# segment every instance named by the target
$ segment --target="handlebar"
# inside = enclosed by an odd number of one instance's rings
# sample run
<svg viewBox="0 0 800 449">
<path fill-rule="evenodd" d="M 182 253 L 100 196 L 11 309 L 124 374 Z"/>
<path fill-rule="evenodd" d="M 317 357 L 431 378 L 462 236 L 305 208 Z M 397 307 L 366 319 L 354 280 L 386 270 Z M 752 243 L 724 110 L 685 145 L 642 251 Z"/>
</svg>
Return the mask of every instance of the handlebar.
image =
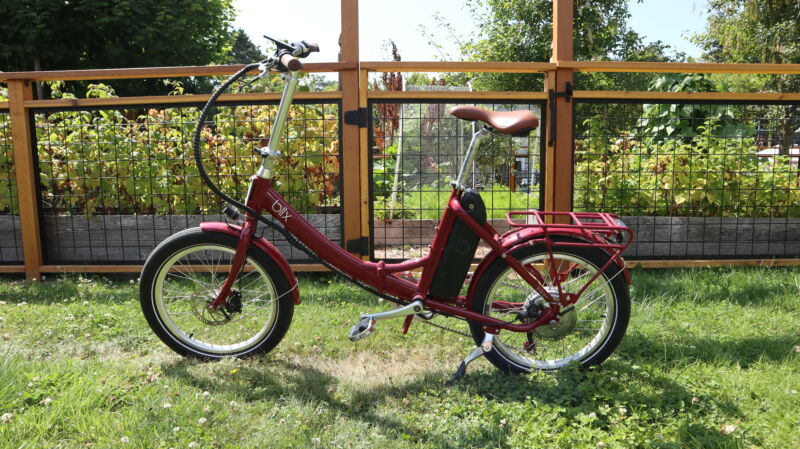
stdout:
<svg viewBox="0 0 800 449">
<path fill-rule="evenodd" d="M 275 57 L 282 68 L 291 71 L 298 71 L 303 69 L 303 64 L 297 59 L 308 57 L 310 53 L 319 51 L 319 46 L 315 43 L 311 43 L 304 41 L 294 42 L 290 44 L 265 35 L 264 37 L 274 42 L 277 47 Z"/>
<path fill-rule="evenodd" d="M 289 53 L 285 53 L 279 57 L 279 61 L 281 65 L 290 71 L 298 71 L 303 69 L 303 65 L 301 61 L 299 61 L 296 57 Z"/>
</svg>

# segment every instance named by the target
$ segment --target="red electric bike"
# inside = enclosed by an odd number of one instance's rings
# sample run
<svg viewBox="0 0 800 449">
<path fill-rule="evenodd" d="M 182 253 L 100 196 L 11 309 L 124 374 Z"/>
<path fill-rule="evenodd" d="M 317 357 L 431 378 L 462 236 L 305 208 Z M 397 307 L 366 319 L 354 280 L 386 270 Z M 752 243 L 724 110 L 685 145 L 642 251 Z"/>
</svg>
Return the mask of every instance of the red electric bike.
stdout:
<svg viewBox="0 0 800 449">
<path fill-rule="evenodd" d="M 404 317 L 403 334 L 416 317 L 424 321 L 440 316 L 467 321 L 476 346 L 460 364 L 453 378 L 462 377 L 469 363 L 482 355 L 502 371 L 521 373 L 539 369 L 552 370 L 575 364 L 586 366 L 603 362 L 622 340 L 630 317 L 629 274 L 621 255 L 633 240 L 632 231 L 613 214 L 527 211 L 507 213 L 511 230 L 500 235 L 490 224 L 481 195 L 463 185 L 482 141 L 493 134 L 526 136 L 539 125 L 532 111 L 497 112 L 469 106 L 456 106 L 450 114 L 465 120 L 482 122 L 482 127 L 474 133 L 427 256 L 394 264 L 361 260 L 341 248 L 316 229 L 274 189 L 273 164 L 281 156 L 278 147 L 303 64 L 298 60 L 319 49 L 306 41 L 290 44 L 276 41 L 277 49 L 272 58 L 244 67 L 216 90 L 201 113 L 194 136 L 194 151 L 200 174 L 212 190 L 229 203 L 224 212 L 235 224 L 210 221 L 170 236 L 151 253 L 141 273 L 140 301 L 147 322 L 164 343 L 181 355 L 209 359 L 250 356 L 271 351 L 290 329 L 294 306 L 300 303 L 297 280 L 289 264 L 272 243 L 254 233 L 259 222 L 276 229 L 292 244 L 335 272 L 372 293 L 399 306 L 391 311 L 363 314 L 348 335 L 353 342 L 371 334 L 380 320 Z M 201 130 L 215 101 L 232 83 L 258 67 L 262 75 L 279 71 L 286 82 L 268 145 L 258 150 L 263 162 L 250 182 L 245 204 L 222 193 L 209 178 L 201 161 Z M 480 240 L 491 249 L 470 276 L 469 272 Z M 274 219 L 261 215 L 266 210 Z"/>
</svg>

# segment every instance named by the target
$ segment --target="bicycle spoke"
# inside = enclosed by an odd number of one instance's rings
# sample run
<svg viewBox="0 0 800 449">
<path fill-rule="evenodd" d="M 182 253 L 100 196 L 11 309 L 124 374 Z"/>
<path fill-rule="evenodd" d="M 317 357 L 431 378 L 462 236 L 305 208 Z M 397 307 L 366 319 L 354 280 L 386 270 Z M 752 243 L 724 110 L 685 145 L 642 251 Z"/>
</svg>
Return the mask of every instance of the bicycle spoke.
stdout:
<svg viewBox="0 0 800 449">
<path fill-rule="evenodd" d="M 227 247 L 192 247 L 180 256 L 172 260 L 171 265 L 163 268 L 164 272 L 157 296 L 166 312 L 168 325 L 189 344 L 201 347 L 207 351 L 224 353 L 245 348 L 266 332 L 276 313 L 275 305 L 277 296 L 272 283 L 261 268 L 254 264 L 250 257 L 246 258 L 240 274 L 237 279 L 238 293 L 242 295 L 242 306 L 247 309 L 240 312 L 230 312 L 224 308 L 215 311 L 204 309 L 221 289 L 229 274 L 225 267 L 230 264 L 235 251 Z M 214 323 L 214 325 L 202 325 L 200 319 Z"/>
<path fill-rule="evenodd" d="M 514 333 L 502 331 L 498 340 L 498 350 L 513 353 L 512 359 L 520 360 L 520 364 L 528 364 L 545 367 L 560 366 L 591 350 L 592 346 L 598 344 L 597 336 L 604 330 L 609 319 L 606 315 L 601 315 L 612 299 L 610 282 L 613 278 L 609 279 L 601 275 L 589 284 L 587 290 L 576 303 L 578 307 L 552 324 L 544 324 L 538 332 L 534 329 L 532 340 L 536 348 L 528 352 L 525 345 L 529 340 L 528 333 Z M 525 266 L 538 271 L 544 281 L 543 287 L 552 292 L 558 285 L 563 293 L 575 293 L 585 288 L 586 282 L 597 274 L 597 268 L 568 254 L 559 253 L 553 262 L 546 253 L 538 253 L 531 259 L 519 261 Z M 487 312 L 490 316 L 507 321 L 510 314 L 521 312 L 522 308 L 513 309 L 493 306 L 494 302 L 507 303 L 511 297 L 519 301 L 540 297 L 533 288 L 509 267 L 496 281 L 489 293 L 492 302 L 485 303 Z M 548 265 L 548 261 L 557 265 Z"/>
</svg>

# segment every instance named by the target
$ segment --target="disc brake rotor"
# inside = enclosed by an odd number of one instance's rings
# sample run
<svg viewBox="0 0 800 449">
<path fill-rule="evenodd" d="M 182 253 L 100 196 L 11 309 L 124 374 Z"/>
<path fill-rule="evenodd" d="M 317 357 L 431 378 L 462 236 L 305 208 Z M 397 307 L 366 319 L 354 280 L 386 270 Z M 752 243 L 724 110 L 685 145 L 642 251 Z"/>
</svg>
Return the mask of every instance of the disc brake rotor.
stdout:
<svg viewBox="0 0 800 449">
<path fill-rule="evenodd" d="M 192 295 L 192 313 L 198 320 L 207 325 L 213 326 L 217 326 L 225 324 L 230 321 L 230 317 L 223 310 L 208 308 L 214 298 L 208 298 L 204 291 Z"/>
</svg>

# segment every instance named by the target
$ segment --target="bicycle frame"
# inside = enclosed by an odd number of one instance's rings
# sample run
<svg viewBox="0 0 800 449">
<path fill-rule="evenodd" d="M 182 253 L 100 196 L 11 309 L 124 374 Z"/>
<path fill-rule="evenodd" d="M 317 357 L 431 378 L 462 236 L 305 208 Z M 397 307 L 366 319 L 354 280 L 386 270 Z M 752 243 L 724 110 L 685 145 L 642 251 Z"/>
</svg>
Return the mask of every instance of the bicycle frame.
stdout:
<svg viewBox="0 0 800 449">
<path fill-rule="evenodd" d="M 586 288 L 614 262 L 628 275 L 620 255 L 632 240 L 632 231 L 610 214 L 591 214 L 524 212 L 510 212 L 508 218 L 513 230 L 501 235 L 487 222 L 482 224 L 470 216 L 461 206 L 463 172 L 458 178 L 445 208 L 428 255 L 398 263 L 364 261 L 337 245 L 316 229 L 275 190 L 272 175 L 273 158 L 280 154 L 275 151 L 297 83 L 296 73 L 289 73 L 268 148 L 262 151 L 264 160 L 257 174 L 252 176 L 246 205 L 257 212 L 267 211 L 291 233 L 321 258 L 353 278 L 373 287 L 379 292 L 409 302 L 420 300 L 427 309 L 482 324 L 486 332 L 494 334 L 501 329 L 519 332 L 528 332 L 543 324 L 558 320 L 560 312 L 575 303 Z M 519 324 L 513 324 L 471 310 L 469 296 L 435 297 L 428 294 L 450 232 L 457 219 L 461 220 L 491 248 L 493 257 L 500 257 L 544 299 L 551 304 L 535 321 Z M 609 253 L 610 259 L 586 284 L 578 293 L 562 293 L 552 247 L 560 245 L 599 247 Z M 223 225 L 239 235 L 239 241 L 228 278 L 216 298 L 209 307 L 224 306 L 253 241 L 258 219 L 248 213 L 242 226 Z M 536 269 L 528 269 L 511 253 L 521 245 L 545 244 L 550 254 L 550 278 L 556 280 L 559 295 L 557 300 L 544 286 L 545 280 Z M 533 215 L 536 224 L 521 224 L 512 222 L 511 216 L 521 214 Z M 396 274 L 421 269 L 421 276 L 417 284 Z M 546 224 L 546 217 L 561 215 L 571 220 L 573 224 Z M 474 136 L 463 165 L 474 156 L 476 144 L 482 136 L 480 132 Z M 608 239 L 620 233 L 628 233 L 627 241 L 616 243 Z M 494 305 L 499 308 L 522 306 L 521 302 Z M 476 277 L 487 264 L 482 264 L 476 272 Z"/>
</svg>

